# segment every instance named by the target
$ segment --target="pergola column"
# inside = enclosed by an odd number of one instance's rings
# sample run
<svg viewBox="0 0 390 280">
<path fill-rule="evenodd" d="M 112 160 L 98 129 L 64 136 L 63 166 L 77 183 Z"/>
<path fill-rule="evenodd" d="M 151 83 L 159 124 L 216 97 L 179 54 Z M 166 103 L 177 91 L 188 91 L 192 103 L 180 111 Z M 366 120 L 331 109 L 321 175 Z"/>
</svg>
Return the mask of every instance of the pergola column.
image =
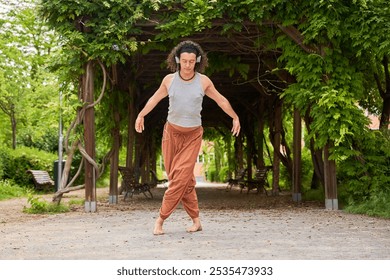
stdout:
<svg viewBox="0 0 390 280">
<path fill-rule="evenodd" d="M 293 179 L 292 198 L 294 202 L 301 202 L 301 167 L 302 166 L 301 162 L 302 140 L 302 123 L 300 114 L 298 109 L 294 109 L 294 113 L 293 136 Z"/>
<path fill-rule="evenodd" d="M 334 160 L 330 160 L 329 157 L 329 144 L 327 144 L 324 148 L 324 173 L 325 195 L 325 208 L 329 210 L 338 210 L 337 185 L 336 172 L 336 164 Z"/>
<path fill-rule="evenodd" d="M 85 169 L 85 212 L 97 212 L 96 195 L 96 183 L 97 171 L 92 163 L 85 158 L 84 157 Z M 85 150 L 89 157 L 94 161 L 96 156 L 95 147 L 95 123 L 94 108 L 93 106 L 86 109 L 84 115 L 84 134 Z M 94 101 L 94 86 L 93 63 L 94 62 L 90 61 L 86 64 L 86 69 L 85 73 L 82 78 L 83 88 L 83 99 L 86 104 L 92 104 Z"/>
</svg>

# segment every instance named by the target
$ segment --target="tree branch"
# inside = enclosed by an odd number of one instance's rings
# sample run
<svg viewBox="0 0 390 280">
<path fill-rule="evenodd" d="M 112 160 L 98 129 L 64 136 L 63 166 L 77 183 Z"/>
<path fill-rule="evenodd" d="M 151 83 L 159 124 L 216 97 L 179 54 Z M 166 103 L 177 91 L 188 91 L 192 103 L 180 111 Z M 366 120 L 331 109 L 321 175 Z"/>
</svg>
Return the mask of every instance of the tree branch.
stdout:
<svg viewBox="0 0 390 280">
<path fill-rule="evenodd" d="M 320 52 L 317 47 L 309 46 L 305 44 L 304 43 L 304 37 L 295 27 L 291 26 L 286 27 L 281 25 L 282 24 L 277 24 L 278 28 L 281 30 L 295 42 L 305 51 L 308 53 L 313 53 L 320 54 Z"/>
</svg>

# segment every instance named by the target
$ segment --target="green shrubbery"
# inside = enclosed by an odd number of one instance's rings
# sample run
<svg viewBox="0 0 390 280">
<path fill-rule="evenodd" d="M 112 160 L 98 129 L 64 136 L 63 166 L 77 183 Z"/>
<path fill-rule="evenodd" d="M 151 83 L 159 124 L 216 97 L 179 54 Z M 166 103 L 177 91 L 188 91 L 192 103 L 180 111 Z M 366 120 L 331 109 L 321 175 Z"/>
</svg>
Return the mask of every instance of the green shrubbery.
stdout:
<svg viewBox="0 0 390 280">
<path fill-rule="evenodd" d="M 37 214 L 47 213 L 50 214 L 68 212 L 69 212 L 69 207 L 65 205 L 62 204 L 50 203 L 44 200 L 29 193 L 28 196 L 28 203 L 32 206 L 28 207 L 24 207 L 24 213 Z"/>
<path fill-rule="evenodd" d="M 353 202 L 346 206 L 344 210 L 351 213 L 362 214 L 373 216 L 377 216 L 386 218 L 390 218 L 390 194 L 387 190 L 387 192 L 379 192 L 372 195 L 367 199 L 362 202 Z"/>
<path fill-rule="evenodd" d="M 390 217 L 390 135 L 379 131 L 374 131 L 367 134 L 354 144 L 357 150 L 361 151 L 360 155 L 349 158 L 339 163 L 338 177 L 339 183 L 339 191 L 341 199 L 345 200 L 346 204 L 346 210 L 357 213 L 363 213 L 380 216 Z"/>
<path fill-rule="evenodd" d="M 29 186 L 33 187 L 33 183 L 30 176 L 26 172 L 30 169 L 41 170 L 45 170 L 49 172 L 49 174 L 53 174 L 54 161 L 58 158 L 55 154 L 46 152 L 33 148 L 22 147 L 14 150 L 6 148 L 0 148 L 0 180 L 11 180 L 16 184 L 23 187 Z"/>
</svg>

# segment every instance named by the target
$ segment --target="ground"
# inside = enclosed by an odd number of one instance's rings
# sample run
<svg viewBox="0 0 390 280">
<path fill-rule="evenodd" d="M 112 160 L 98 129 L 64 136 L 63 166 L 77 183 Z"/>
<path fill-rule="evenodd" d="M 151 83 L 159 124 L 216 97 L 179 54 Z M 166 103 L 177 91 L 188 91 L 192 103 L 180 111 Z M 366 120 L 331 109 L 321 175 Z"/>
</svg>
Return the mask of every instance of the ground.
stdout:
<svg viewBox="0 0 390 280">
<path fill-rule="evenodd" d="M 28 206 L 26 199 L 14 199 L 0 202 L 0 230 L 2 237 L 0 241 L 0 259 L 148 259 L 228 259 L 232 260 L 263 259 L 287 260 L 312 259 L 390 259 L 390 220 L 345 213 L 341 210 L 325 210 L 323 204 L 318 202 L 293 203 L 289 192 L 282 193 L 278 196 L 267 196 L 263 193 L 240 193 L 237 188 L 227 192 L 224 185 L 209 184 L 197 187 L 203 231 L 195 233 L 186 233 L 184 229 L 192 223 L 180 206 L 164 224 L 166 234 L 162 236 L 153 236 L 152 231 L 164 191 L 163 187 L 153 188 L 154 199 L 147 199 L 141 194 L 123 201 L 123 196 L 119 196 L 120 202 L 114 205 L 108 203 L 108 188 L 98 188 L 98 211 L 94 213 L 86 213 L 83 206 L 77 206 L 67 213 L 51 215 L 35 215 L 22 213 L 23 207 Z M 62 203 L 75 199 L 84 199 L 84 189 L 64 195 Z M 44 199 L 51 200 L 52 195 L 44 195 Z"/>
<path fill-rule="evenodd" d="M 323 204 L 317 201 L 302 202 L 298 204 L 293 203 L 288 192 L 282 193 L 278 196 L 265 195 L 263 194 L 257 195 L 254 190 L 248 195 L 245 189 L 241 195 L 239 188 L 234 188 L 230 191 L 225 188 L 225 184 L 206 184 L 205 187 L 198 187 L 199 204 L 201 209 L 218 210 L 240 210 L 244 211 L 256 209 L 287 209 L 293 207 L 298 209 L 313 208 L 323 209 Z M 108 204 L 108 188 L 97 188 L 98 212 L 115 211 L 126 211 L 141 210 L 158 211 L 161 202 L 161 198 L 165 189 L 161 186 L 158 188 L 153 189 L 154 199 L 147 199 L 142 194 L 127 199 L 123 202 L 123 195 L 120 196 L 118 204 Z M 23 207 L 31 207 L 25 198 L 0 201 L 0 223 L 5 224 L 19 224 L 27 221 L 44 218 L 51 215 L 31 214 L 23 213 Z M 85 190 L 79 190 L 64 195 L 61 202 L 67 205 L 70 200 L 79 201 L 84 200 Z M 72 212 L 64 215 L 84 214 L 84 205 L 72 205 Z M 52 202 L 53 194 L 39 195 L 39 197 L 48 202 Z"/>
</svg>

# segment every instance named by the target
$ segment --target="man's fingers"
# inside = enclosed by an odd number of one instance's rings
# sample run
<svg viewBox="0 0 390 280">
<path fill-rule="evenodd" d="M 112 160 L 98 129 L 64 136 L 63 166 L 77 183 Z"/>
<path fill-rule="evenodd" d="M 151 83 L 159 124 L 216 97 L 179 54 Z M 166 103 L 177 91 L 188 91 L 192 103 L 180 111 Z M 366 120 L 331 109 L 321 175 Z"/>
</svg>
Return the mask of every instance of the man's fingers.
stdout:
<svg viewBox="0 0 390 280">
<path fill-rule="evenodd" d="M 240 131 L 240 123 L 238 119 L 233 119 L 233 126 L 231 131 L 233 135 L 234 136 L 238 136 Z"/>
<path fill-rule="evenodd" d="M 136 132 L 141 133 L 143 133 L 141 132 L 145 129 L 144 128 L 143 118 L 137 118 L 136 122 L 135 123 L 135 128 Z"/>
<path fill-rule="evenodd" d="M 240 126 L 236 127 L 233 127 L 232 130 L 233 136 L 238 136 L 240 131 Z"/>
</svg>

